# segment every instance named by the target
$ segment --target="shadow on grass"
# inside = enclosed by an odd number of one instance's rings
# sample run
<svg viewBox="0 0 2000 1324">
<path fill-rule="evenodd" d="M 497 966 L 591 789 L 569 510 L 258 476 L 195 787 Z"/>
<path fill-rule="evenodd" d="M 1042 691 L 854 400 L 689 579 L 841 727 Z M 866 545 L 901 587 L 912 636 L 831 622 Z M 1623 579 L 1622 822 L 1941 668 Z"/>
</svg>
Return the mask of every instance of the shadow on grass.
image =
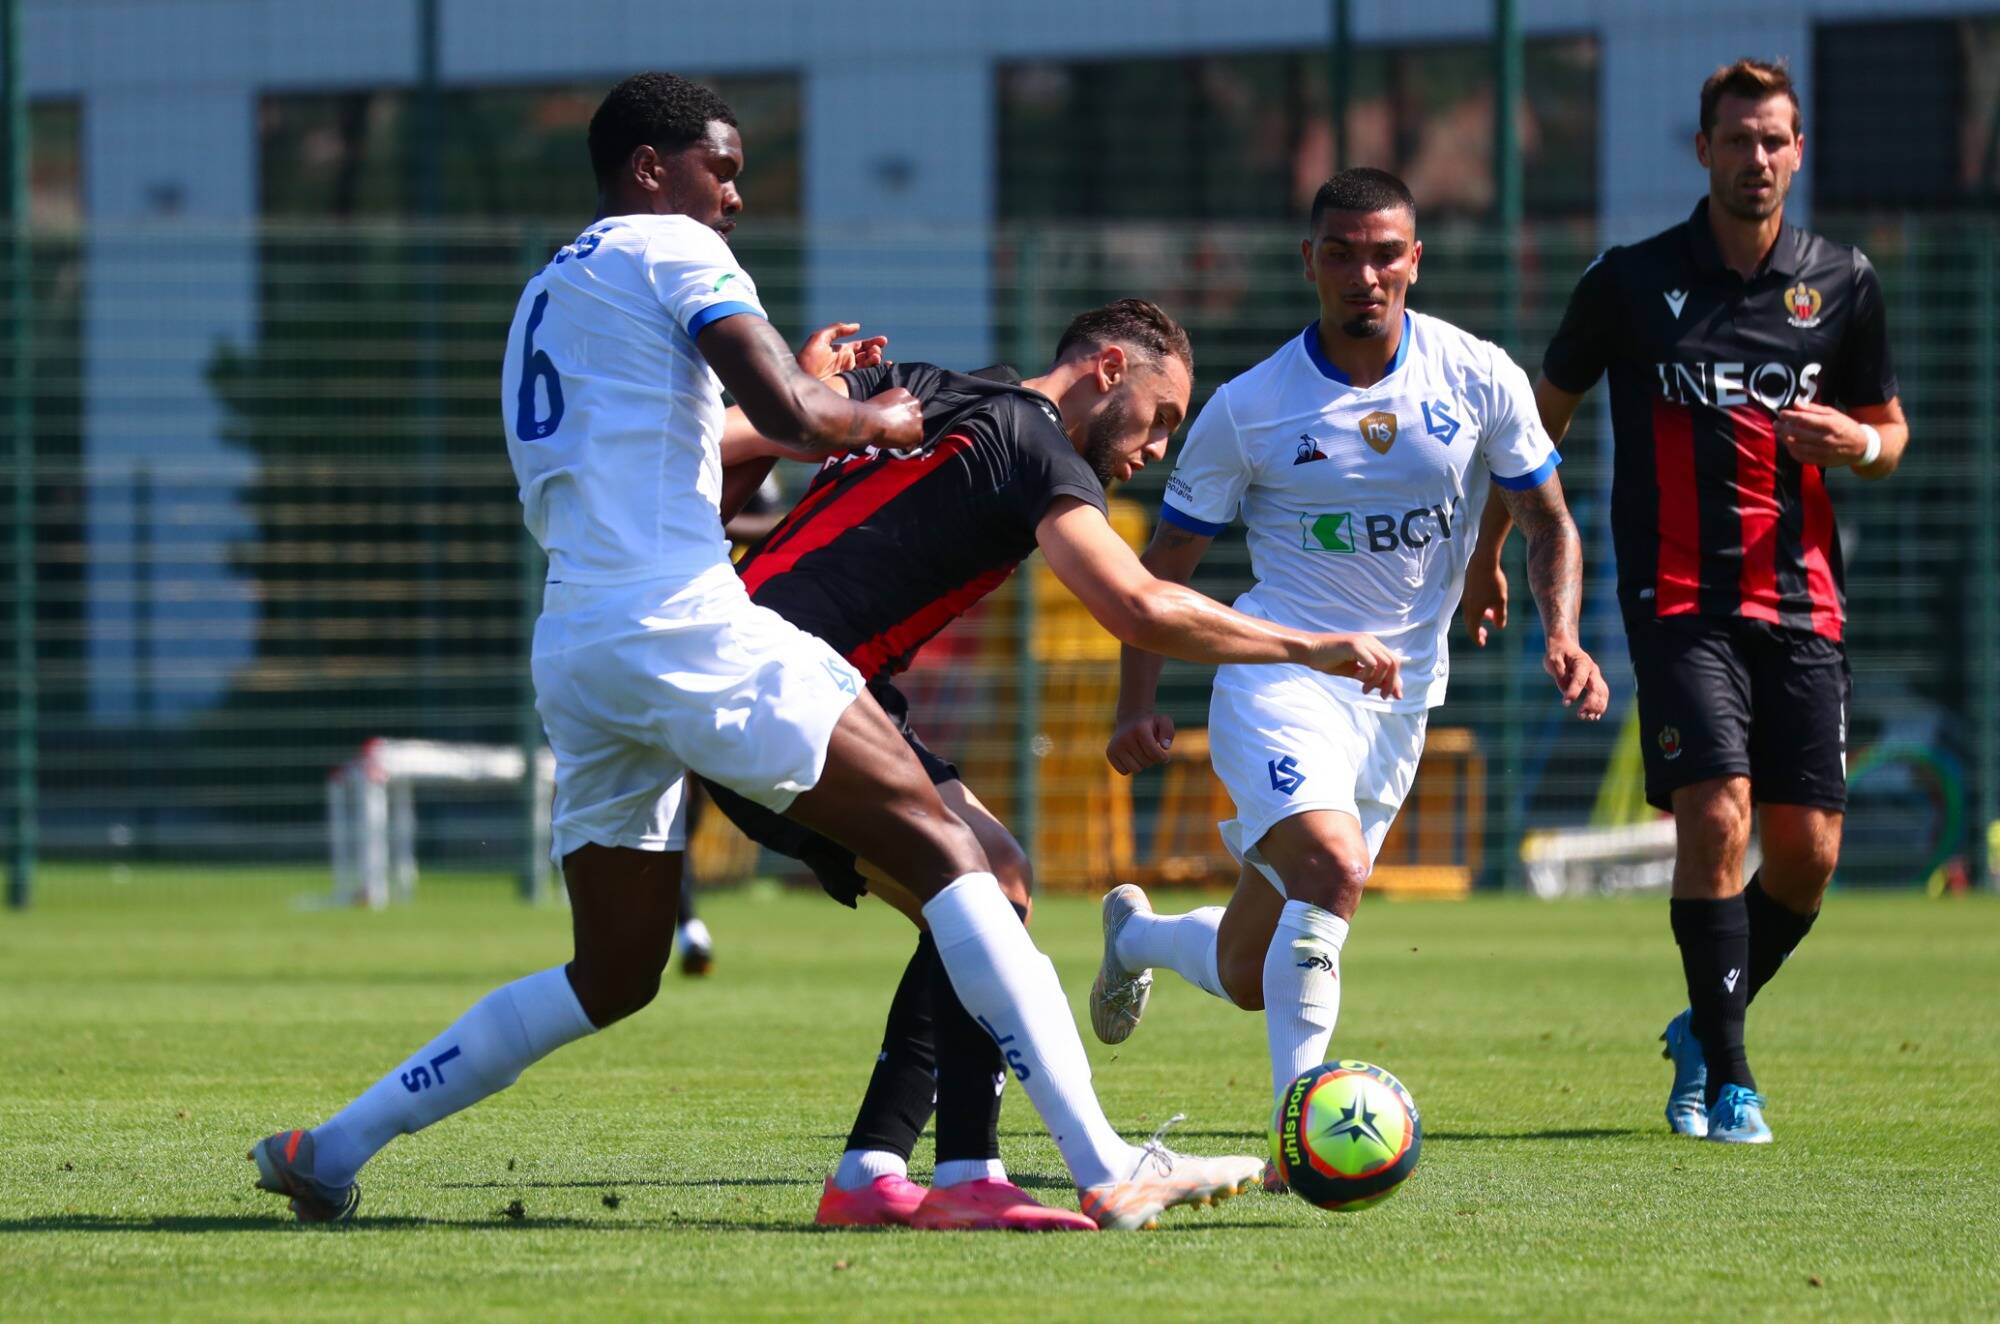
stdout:
<svg viewBox="0 0 2000 1324">
<path fill-rule="evenodd" d="M 1189 1140 L 1215 1140 L 1252 1143 L 1260 1150 L 1268 1143 L 1267 1132 L 1254 1129 L 1203 1129 L 1174 1126 L 1162 1140 L 1171 1147 L 1178 1147 L 1181 1142 Z M 1048 1139 L 1046 1130 L 1024 1129 L 1004 1129 L 998 1132 L 999 1139 Z M 1119 1127 L 1120 1133 L 1135 1143 L 1151 1133 L 1149 1123 L 1136 1123 Z M 820 1135 L 810 1138 L 827 1142 L 845 1144 L 847 1133 Z M 934 1140 L 933 1132 L 926 1130 L 920 1140 L 919 1151 Z"/>
<path fill-rule="evenodd" d="M 1422 1138 L 1427 1141 L 1460 1142 L 1611 1139 L 1650 1134 L 1653 1128 L 1624 1127 L 1620 1128 L 1566 1128 L 1511 1132 L 1467 1131 L 1425 1131 Z"/>
<path fill-rule="evenodd" d="M 310 1227 L 298 1224 L 281 1215 L 191 1215 L 146 1217 L 82 1214 L 68 1214 L 0 1220 L 0 1235 L 27 1233 L 146 1233 L 203 1234 L 229 1232 L 346 1234 L 371 1229 L 418 1230 L 598 1230 L 658 1229 L 662 1222 L 653 1220 L 642 1223 L 635 1220 L 526 1217 L 518 1220 L 496 1213 L 482 1218 L 441 1218 L 387 1215 L 362 1215 L 356 1222 Z"/>
<path fill-rule="evenodd" d="M 913 1232 L 908 1228 L 821 1226 L 804 1217 L 791 1221 L 676 1216 L 633 1218 L 608 1215 L 601 1219 L 535 1216 L 513 1219 L 499 1214 L 478 1218 L 363 1215 L 349 1223 L 307 1227 L 271 1215 L 196 1215 L 145 1217 L 81 1214 L 67 1214 L 0 1220 L 0 1234 L 63 1233 L 139 1234 L 152 1233 L 205 1235 L 223 1233 L 344 1236 L 374 1231 L 497 1231 L 510 1233 L 544 1231 L 637 1232 L 654 1233 L 684 1231 L 787 1234 L 813 1236 L 836 1234 L 890 1235 Z M 1254 1226 L 1249 1224 L 1206 1223 L 1201 1226 Z"/>
<path fill-rule="evenodd" d="M 436 1184 L 436 1189 L 491 1189 L 496 1190 L 539 1189 L 562 1190 L 573 1189 L 618 1191 L 628 1189 L 657 1188 L 754 1187 L 798 1187 L 816 1189 L 821 1185 L 819 1178 L 793 1178 L 759 1177 L 733 1178 L 716 1177 L 687 1179 L 624 1179 L 614 1178 L 568 1181 L 527 1181 L 495 1180 L 475 1182 L 445 1182 Z"/>
</svg>

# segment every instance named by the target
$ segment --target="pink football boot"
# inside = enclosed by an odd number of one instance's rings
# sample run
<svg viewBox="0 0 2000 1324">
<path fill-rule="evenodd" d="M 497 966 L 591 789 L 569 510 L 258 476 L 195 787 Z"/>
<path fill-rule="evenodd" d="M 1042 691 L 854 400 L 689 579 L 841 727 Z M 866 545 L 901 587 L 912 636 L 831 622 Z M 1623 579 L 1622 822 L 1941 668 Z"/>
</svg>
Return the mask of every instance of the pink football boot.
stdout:
<svg viewBox="0 0 2000 1324">
<path fill-rule="evenodd" d="M 1097 1226 L 1093 1219 L 1072 1211 L 1042 1205 L 1017 1186 L 995 1178 L 982 1178 L 931 1189 L 907 1222 L 914 1228 L 1043 1231 L 1095 1231 Z"/>
<path fill-rule="evenodd" d="M 831 1176 L 827 1178 L 815 1218 L 816 1224 L 832 1226 L 909 1226 L 914 1214 L 929 1194 L 926 1188 L 898 1175 L 884 1175 L 859 1190 L 849 1191 L 836 1186 Z"/>
</svg>

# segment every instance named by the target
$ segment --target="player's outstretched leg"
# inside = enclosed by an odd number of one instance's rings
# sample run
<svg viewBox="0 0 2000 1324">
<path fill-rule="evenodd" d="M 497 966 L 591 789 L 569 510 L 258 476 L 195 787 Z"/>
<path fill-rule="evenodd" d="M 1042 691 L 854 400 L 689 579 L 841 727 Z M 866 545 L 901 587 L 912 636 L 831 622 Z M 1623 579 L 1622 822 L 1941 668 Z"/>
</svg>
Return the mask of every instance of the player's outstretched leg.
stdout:
<svg viewBox="0 0 2000 1324">
<path fill-rule="evenodd" d="M 864 698 L 849 706 L 832 735 L 822 779 L 792 805 L 792 816 L 868 860 L 924 898 L 923 914 L 958 997 L 1000 1047 L 1003 1058 L 1041 1114 L 1084 1200 L 1085 1210 L 1101 1226 L 1128 1227 L 1148 1223 L 1165 1207 L 1233 1194 L 1261 1173 L 1262 1159 L 1198 1160 L 1177 1156 L 1157 1145 L 1141 1148 L 1125 1143 L 1109 1125 L 1090 1087 L 1090 1068 L 1053 967 L 1029 940 L 969 828 L 948 810 L 900 735 L 873 701 Z"/>
<path fill-rule="evenodd" d="M 1103 942 L 1102 961 L 1087 998 L 1093 1030 L 1101 1042 L 1114 1045 L 1125 1041 L 1142 1018 L 1150 997 L 1153 979 L 1150 967 L 1156 964 L 1171 964 L 1175 946 L 1170 942 L 1153 943 L 1135 941 L 1121 951 L 1121 942 L 1130 928 L 1143 927 L 1148 937 L 1168 926 L 1157 923 L 1144 890 L 1133 884 L 1122 884 L 1103 896 L 1101 910 Z M 1212 969 L 1213 942 L 1211 934 L 1208 950 Z"/>
<path fill-rule="evenodd" d="M 1143 890 L 1125 884 L 1105 896 L 1103 906 L 1105 949 L 1099 976 L 1092 989 L 1091 1007 L 1094 1029 L 1105 1042 L 1118 1042 L 1135 1026 L 1150 990 L 1149 978 L 1140 992 L 1126 993 L 1125 982 L 1155 966 L 1169 968 L 1200 989 L 1246 1010 L 1263 1010 L 1263 967 L 1285 898 L 1255 867 L 1244 866 L 1227 908 L 1204 907 L 1179 915 L 1154 913 Z"/>
<path fill-rule="evenodd" d="M 397 1135 L 414 1133 L 512 1084 L 522 1070 L 559 1047 L 644 1007 L 655 994 L 673 934 L 680 855 L 587 846 L 566 856 L 563 865 L 572 903 L 577 955 L 568 966 L 551 968 L 498 988 L 329 1120 L 308 1132 L 282 1131 L 256 1145 L 249 1156 L 259 1165 L 258 1187 L 286 1196 L 303 1222 L 350 1216 L 358 1199 L 357 1171 Z"/>
<path fill-rule="evenodd" d="M 999 1154 L 998 1127 L 1003 1088 L 1008 1075 L 998 1046 L 961 1003 L 933 947 L 931 978 L 937 1057 L 936 1165 L 930 1190 L 910 1222 L 918 1228 L 1038 1231 L 1095 1230 L 1095 1222 L 1073 1211 L 1045 1206 L 1010 1180 Z"/>
</svg>

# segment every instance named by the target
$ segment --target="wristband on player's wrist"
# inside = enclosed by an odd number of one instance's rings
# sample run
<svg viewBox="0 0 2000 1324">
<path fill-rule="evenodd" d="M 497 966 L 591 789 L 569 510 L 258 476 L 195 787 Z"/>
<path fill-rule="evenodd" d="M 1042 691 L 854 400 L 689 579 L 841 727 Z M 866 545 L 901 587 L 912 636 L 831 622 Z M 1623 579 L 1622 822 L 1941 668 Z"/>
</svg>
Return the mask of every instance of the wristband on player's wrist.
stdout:
<svg viewBox="0 0 2000 1324">
<path fill-rule="evenodd" d="M 1871 425 L 1864 424 L 1860 425 L 1866 437 L 1866 448 L 1863 454 L 1855 463 L 1855 467 L 1867 467 L 1876 462 L 1882 454 L 1883 444 L 1879 431 Z"/>
</svg>

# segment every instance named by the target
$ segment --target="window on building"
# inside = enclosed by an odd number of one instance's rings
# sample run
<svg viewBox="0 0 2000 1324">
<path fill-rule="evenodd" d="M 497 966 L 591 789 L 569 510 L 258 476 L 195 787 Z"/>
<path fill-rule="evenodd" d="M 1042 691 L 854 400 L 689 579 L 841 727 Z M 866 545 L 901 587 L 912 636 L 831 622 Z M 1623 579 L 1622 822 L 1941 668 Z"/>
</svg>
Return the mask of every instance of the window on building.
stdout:
<svg viewBox="0 0 2000 1324">
<path fill-rule="evenodd" d="M 607 85 L 595 81 L 557 88 L 447 88 L 440 97 L 438 139 L 428 147 L 421 98 L 410 88 L 316 94 L 276 94 L 264 97 L 260 110 L 262 213 L 267 217 L 306 220 L 410 217 L 422 209 L 417 173 L 423 160 L 437 163 L 437 205 L 444 216 L 465 220 L 575 219 L 589 216 L 595 199 L 585 140 L 588 122 Z M 748 147 L 743 185 L 752 216 L 796 218 L 801 192 L 798 78 L 781 75 L 704 79 L 732 106 Z"/>
<path fill-rule="evenodd" d="M 1000 72 L 1000 208 L 1006 219 L 1276 219 L 1297 217 L 1335 165 L 1327 53 L 1311 50 L 1072 63 L 1041 61 L 1004 66 Z M 1493 76 L 1490 45 L 1465 43 L 1360 48 L 1351 63 L 1346 116 L 1349 164 L 1377 164 L 1404 176 L 1427 214 L 1481 215 L 1492 207 Z M 1528 213 L 1551 218 L 1595 213 L 1599 52 L 1589 36 L 1528 41 L 1521 132 Z"/>
<path fill-rule="evenodd" d="M 1993 206 L 2000 198 L 2000 17 L 1972 17 L 1821 25 L 1815 32 L 1814 102 L 1806 125 L 1807 152 L 1815 175 L 1815 201 L 1820 208 L 1864 212 L 1903 209 L 1945 210 Z"/>
<path fill-rule="evenodd" d="M 30 176 L 29 185 L 29 218 L 33 225 L 72 225 L 82 221 L 83 201 L 81 166 L 81 109 L 79 101 L 36 102 L 29 107 Z"/>
</svg>

